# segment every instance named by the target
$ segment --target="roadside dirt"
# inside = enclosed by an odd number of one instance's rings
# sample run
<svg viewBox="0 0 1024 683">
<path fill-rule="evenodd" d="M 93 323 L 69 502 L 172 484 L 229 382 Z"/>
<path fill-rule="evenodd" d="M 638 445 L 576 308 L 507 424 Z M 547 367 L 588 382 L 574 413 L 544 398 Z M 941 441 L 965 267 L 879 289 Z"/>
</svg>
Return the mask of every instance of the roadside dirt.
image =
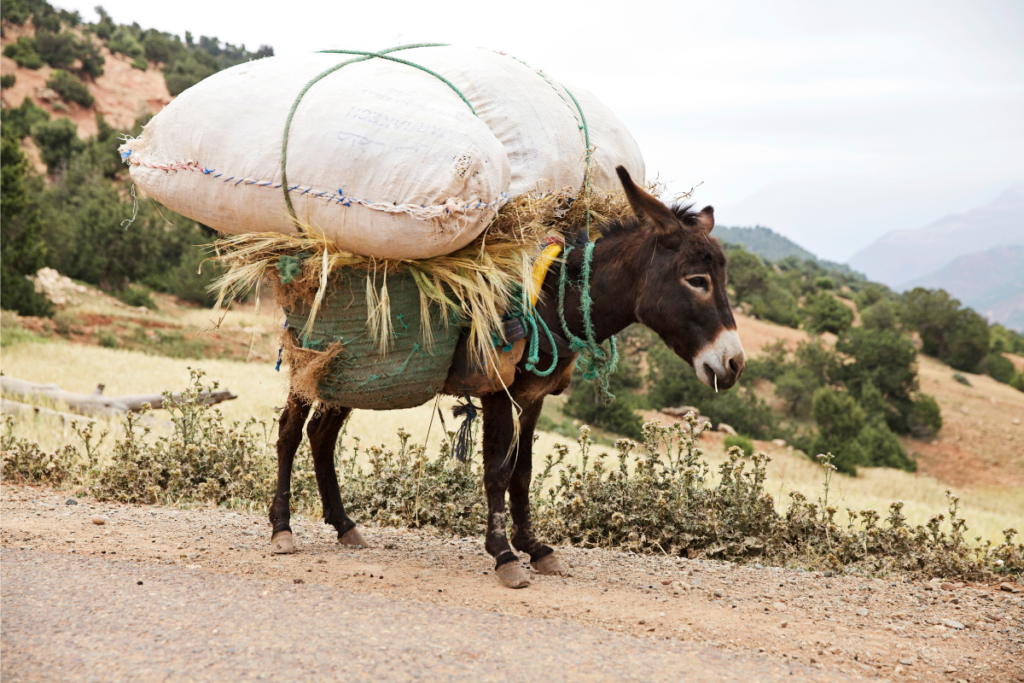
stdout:
<svg viewBox="0 0 1024 683">
<path fill-rule="evenodd" d="M 176 565 L 192 571 L 234 575 L 265 582 L 316 584 L 385 598 L 567 622 L 652 639 L 666 639 L 862 677 L 928 681 L 1024 681 L 1024 593 L 1019 586 L 946 585 L 810 573 L 797 570 L 628 554 L 614 551 L 558 548 L 573 575 L 568 578 L 542 577 L 529 570 L 532 586 L 515 592 L 498 586 L 491 561 L 478 538 L 446 538 L 426 531 L 363 527 L 372 549 L 348 550 L 336 545 L 333 529 L 313 520 L 296 520 L 293 525 L 300 553 L 288 557 L 269 554 L 269 527 L 265 517 L 217 508 L 186 509 L 108 504 L 82 497 L 69 506 L 67 493 L 7 485 L 0 488 L 1 546 L 26 551 L 58 552 L 147 565 Z"/>
</svg>

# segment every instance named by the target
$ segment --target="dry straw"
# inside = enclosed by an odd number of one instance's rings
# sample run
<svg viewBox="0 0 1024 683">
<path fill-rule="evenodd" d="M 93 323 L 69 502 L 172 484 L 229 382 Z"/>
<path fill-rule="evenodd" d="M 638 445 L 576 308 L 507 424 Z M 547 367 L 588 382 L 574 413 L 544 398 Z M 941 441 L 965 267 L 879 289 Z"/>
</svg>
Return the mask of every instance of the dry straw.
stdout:
<svg viewBox="0 0 1024 683">
<path fill-rule="evenodd" d="M 534 296 L 531 272 L 533 260 L 542 249 L 545 237 L 567 234 L 574 226 L 584 226 L 589 204 L 592 232 L 603 222 L 632 215 L 622 192 L 593 192 L 589 202 L 575 201 L 570 191 L 521 195 L 506 204 L 485 231 L 468 245 L 452 253 L 421 260 L 391 260 L 362 256 L 340 249 L 314 226 L 302 225 L 302 234 L 255 233 L 225 237 L 214 243 L 215 259 L 224 272 L 211 286 L 220 307 L 245 294 L 266 278 L 273 287 L 278 302 L 286 307 L 300 300 L 310 303 L 311 312 L 300 336 L 312 329 L 319 308 L 330 286 L 331 274 L 346 268 L 365 272 L 369 332 L 379 341 L 381 353 L 386 353 L 392 332 L 387 280 L 389 273 L 407 271 L 418 284 L 423 321 L 431 320 L 427 309 L 436 305 L 455 316 L 434 316 L 447 324 L 450 317 L 468 321 L 470 328 L 470 348 L 484 358 L 503 335 L 502 314 L 511 308 L 515 296 Z M 282 256 L 298 259 L 302 271 L 285 286 L 278 276 L 278 265 Z M 430 345 L 434 333 L 427 324 L 423 330 L 424 343 Z"/>
</svg>

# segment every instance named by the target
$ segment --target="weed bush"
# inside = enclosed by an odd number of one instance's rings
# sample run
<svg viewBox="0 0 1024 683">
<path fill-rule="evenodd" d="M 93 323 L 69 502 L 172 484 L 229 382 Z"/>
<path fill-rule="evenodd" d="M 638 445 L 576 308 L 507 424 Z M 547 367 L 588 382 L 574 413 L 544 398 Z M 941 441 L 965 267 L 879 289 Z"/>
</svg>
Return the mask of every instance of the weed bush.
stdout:
<svg viewBox="0 0 1024 683">
<path fill-rule="evenodd" d="M 61 69 L 55 69 L 45 84 L 55 91 L 67 102 L 73 102 L 85 107 L 89 107 L 93 104 L 94 99 L 83 82 L 76 75 Z"/>
<path fill-rule="evenodd" d="M 752 440 L 741 435 L 733 436 L 728 434 L 723 441 L 724 445 L 727 450 L 736 447 L 740 449 L 743 455 L 752 455 L 754 452 L 754 444 Z"/>
<path fill-rule="evenodd" d="M 14 60 L 19 67 L 35 70 L 40 68 L 45 64 L 37 51 L 35 40 L 29 37 L 21 36 L 17 41 L 6 46 L 3 51 L 3 55 Z"/>
<path fill-rule="evenodd" d="M 16 76 L 12 74 L 7 74 L 0 77 L 0 89 L 8 89 L 14 86 L 16 82 Z"/>
<path fill-rule="evenodd" d="M 593 457 L 589 426 L 580 428 L 581 466 L 566 465 L 550 488 L 544 486 L 555 466 L 564 465 L 569 449 L 559 444 L 535 478 L 531 491 L 538 534 L 552 542 L 735 560 L 757 557 L 761 562 L 838 569 L 853 567 L 872 572 L 898 572 L 922 578 L 934 576 L 978 580 L 1024 574 L 1024 544 L 1013 544 L 1017 530 L 1007 528 L 1003 544 L 970 545 L 964 538 L 968 527 L 958 513 L 958 499 L 949 493 L 950 532 L 941 529 L 946 516 L 937 514 L 926 525 L 908 526 L 900 502 L 892 503 L 884 520 L 873 510 L 851 511 L 845 528 L 835 523 L 836 507 L 829 503 L 832 455 L 820 456 L 825 474 L 822 494 L 815 503 L 795 491 L 785 512 L 779 513 L 764 487 L 768 458 L 762 453 L 743 458 L 739 448 L 731 447 L 714 486 L 697 439 L 705 428 L 692 416 L 667 428 L 655 420 L 643 425 L 643 444 L 626 439 L 616 442 L 617 457 L 610 464 L 605 452 Z M 269 425 L 254 420 L 225 426 L 221 413 L 203 402 L 203 392 L 216 387 L 203 385 L 203 373 L 193 369 L 191 386 L 176 400 L 164 394 L 174 433 L 154 438 L 140 416 L 130 415 L 108 463 L 102 463 L 98 451 L 107 434 L 74 425 L 80 446 L 67 445 L 48 455 L 36 443 L 14 436 L 14 418 L 8 415 L 0 442 L 3 480 L 78 489 L 104 499 L 132 503 L 186 504 L 196 502 L 268 507 L 273 495 L 276 469 Z M 336 452 L 344 502 L 360 520 L 391 526 L 428 526 L 457 535 L 483 534 L 485 515 L 481 466 L 457 461 L 445 445 L 433 459 L 402 430 L 398 452 L 381 447 L 366 448 L 369 466 L 362 466 L 359 440 L 350 453 L 340 445 Z M 308 444 L 302 443 L 292 470 L 292 509 L 312 515 L 322 514 Z"/>
</svg>

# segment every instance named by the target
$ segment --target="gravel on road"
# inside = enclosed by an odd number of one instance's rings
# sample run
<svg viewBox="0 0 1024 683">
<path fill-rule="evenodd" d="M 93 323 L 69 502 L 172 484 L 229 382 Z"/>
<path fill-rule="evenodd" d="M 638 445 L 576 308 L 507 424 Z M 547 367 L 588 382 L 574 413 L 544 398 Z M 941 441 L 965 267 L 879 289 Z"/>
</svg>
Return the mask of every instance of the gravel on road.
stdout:
<svg viewBox="0 0 1024 683">
<path fill-rule="evenodd" d="M 484 681 L 720 681 L 843 680 L 847 678 L 757 657 L 735 655 L 710 647 L 690 647 L 677 642 L 648 640 L 556 620 L 532 619 L 429 604 L 396 601 L 318 585 L 283 584 L 203 571 L 36 551 L 3 549 L 0 553 L 3 567 L 3 680 L 12 682 L 41 680 L 108 681 L 340 680 L 353 681 L 461 680 Z"/>
</svg>

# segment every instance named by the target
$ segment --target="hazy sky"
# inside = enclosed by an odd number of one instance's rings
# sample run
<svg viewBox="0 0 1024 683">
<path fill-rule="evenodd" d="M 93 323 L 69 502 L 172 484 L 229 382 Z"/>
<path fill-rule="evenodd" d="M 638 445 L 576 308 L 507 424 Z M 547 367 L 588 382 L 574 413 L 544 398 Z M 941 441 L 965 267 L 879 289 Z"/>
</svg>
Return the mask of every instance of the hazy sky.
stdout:
<svg viewBox="0 0 1024 683">
<path fill-rule="evenodd" d="M 334 47 L 372 50 L 411 42 L 443 42 L 483 46 L 511 53 L 566 83 L 586 87 L 608 104 L 629 127 L 644 153 L 649 177 L 658 176 L 677 192 L 702 182 L 694 201 L 715 206 L 719 225 L 768 225 L 821 256 L 842 261 L 890 229 L 920 227 L 944 215 L 986 204 L 1012 183 L 1024 180 L 1024 4 L 1020 0 L 906 1 L 835 3 L 793 1 L 763 2 L 456 2 L 268 2 L 103 0 L 103 5 L 116 21 L 183 34 L 187 30 L 251 48 L 270 43 L 280 56 Z M 50 0 L 93 21 L 96 1 Z"/>
</svg>

